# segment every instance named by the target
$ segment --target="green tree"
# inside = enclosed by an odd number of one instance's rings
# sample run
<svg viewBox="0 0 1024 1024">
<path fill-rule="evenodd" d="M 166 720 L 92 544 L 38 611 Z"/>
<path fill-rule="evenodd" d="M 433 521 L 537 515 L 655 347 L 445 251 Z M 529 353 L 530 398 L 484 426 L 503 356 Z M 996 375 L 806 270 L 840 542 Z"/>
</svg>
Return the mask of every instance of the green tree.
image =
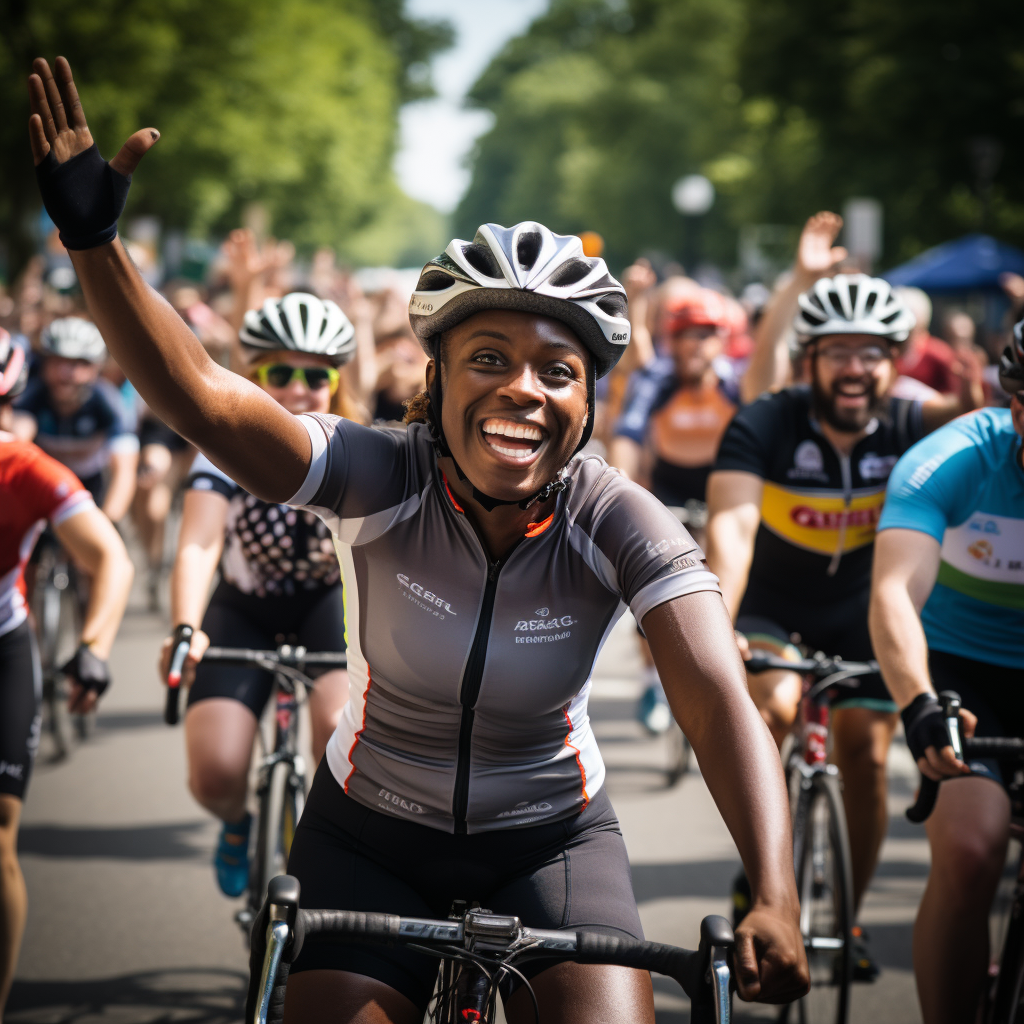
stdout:
<svg viewBox="0 0 1024 1024">
<path fill-rule="evenodd" d="M 480 221 L 536 218 L 561 231 L 597 230 L 605 236 L 612 265 L 620 266 L 645 248 L 683 253 L 683 222 L 668 200 L 672 181 L 697 170 L 714 181 L 718 199 L 704 226 L 704 253 L 729 266 L 735 261 L 737 233 L 742 224 L 798 225 L 818 208 L 840 209 L 849 196 L 871 195 L 882 200 L 886 221 L 885 261 L 892 264 L 944 239 L 982 227 L 1024 245 L 1024 27 L 1024 5 L 1018 0 L 988 0 L 980 6 L 957 0 L 689 0 L 552 0 L 550 10 L 497 56 L 471 91 L 470 101 L 495 113 L 494 127 L 477 142 L 472 183 L 456 214 L 457 231 L 468 234 Z M 1002 157 L 989 184 L 978 158 Z"/>
<path fill-rule="evenodd" d="M 196 232 L 220 231 L 237 224 L 246 205 L 259 201 L 267 210 L 273 230 L 303 245 L 342 245 L 348 235 L 366 227 L 395 196 L 391 166 L 399 102 L 429 93 L 429 78 L 414 70 L 452 38 L 446 24 L 413 22 L 404 15 L 402 0 L 99 0 L 0 0 L 0 103 L 8 116 L 0 120 L 0 235 L 8 239 L 12 270 L 32 251 L 31 225 L 39 205 L 28 148 L 26 79 L 33 56 L 68 56 L 100 150 L 109 157 L 135 128 L 151 123 L 161 129 L 163 139 L 148 157 L 131 192 L 129 214 L 158 214 L 166 225 Z"/>
</svg>

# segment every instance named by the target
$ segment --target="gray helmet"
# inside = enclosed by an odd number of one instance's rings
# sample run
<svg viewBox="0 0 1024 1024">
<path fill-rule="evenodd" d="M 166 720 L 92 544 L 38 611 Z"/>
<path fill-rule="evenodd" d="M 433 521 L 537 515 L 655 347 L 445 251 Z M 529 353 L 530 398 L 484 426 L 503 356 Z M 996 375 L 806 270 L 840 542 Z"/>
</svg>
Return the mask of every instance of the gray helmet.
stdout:
<svg viewBox="0 0 1024 1024">
<path fill-rule="evenodd" d="M 901 343 L 907 340 L 916 322 L 914 315 L 884 279 L 871 277 L 865 274 L 838 274 L 833 278 L 823 277 L 798 298 L 799 309 L 794 322 L 794 328 L 802 343 L 806 344 L 823 336 L 849 334 L 865 334 L 883 338 L 893 343 Z"/>
<path fill-rule="evenodd" d="M 566 323 L 592 355 L 598 379 L 603 376 L 618 362 L 630 339 L 625 289 L 610 273 L 602 258 L 585 256 L 579 236 L 556 234 L 538 222 L 525 221 L 508 228 L 490 222 L 479 227 L 472 242 L 455 239 L 443 253 L 425 265 L 409 304 L 410 322 L 426 353 L 433 358 L 429 340 L 479 311 L 491 309 L 520 310 L 548 316 Z"/>
<path fill-rule="evenodd" d="M 341 366 L 353 358 L 356 348 L 355 328 L 338 305 L 330 300 L 323 300 L 311 293 L 293 292 L 281 298 L 266 300 L 261 308 L 246 312 L 239 337 L 242 346 L 249 350 L 251 360 L 270 350 L 292 350 L 326 357 L 336 366 Z"/>
<path fill-rule="evenodd" d="M 70 316 L 53 320 L 41 333 L 40 346 L 44 352 L 64 358 L 84 360 L 94 364 L 102 363 L 105 359 L 107 352 L 102 336 L 93 322 L 79 317 Z"/>
<path fill-rule="evenodd" d="M 1000 385 L 1006 393 L 1012 395 L 1024 390 L 1024 317 L 1013 326 L 1011 344 L 1005 348 L 999 363 L 999 381 Z"/>
</svg>

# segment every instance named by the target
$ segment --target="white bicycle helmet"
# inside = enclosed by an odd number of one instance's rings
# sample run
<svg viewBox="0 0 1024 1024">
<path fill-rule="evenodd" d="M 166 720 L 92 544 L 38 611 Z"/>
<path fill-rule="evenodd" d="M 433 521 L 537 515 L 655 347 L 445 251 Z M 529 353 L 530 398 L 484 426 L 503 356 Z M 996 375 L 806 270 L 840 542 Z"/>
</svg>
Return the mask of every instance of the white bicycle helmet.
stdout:
<svg viewBox="0 0 1024 1024">
<path fill-rule="evenodd" d="M 905 342 L 916 323 L 913 313 L 895 293 L 887 281 L 864 274 L 839 274 L 831 278 L 822 278 L 798 298 L 799 309 L 794 322 L 794 328 L 803 345 L 827 335 L 864 334 L 884 338 L 893 343 Z"/>
<path fill-rule="evenodd" d="M 9 401 L 18 396 L 26 387 L 28 376 L 28 366 L 24 349 L 14 344 L 9 333 L 0 327 L 0 401 Z"/>
<path fill-rule="evenodd" d="M 102 363 L 106 357 L 106 347 L 98 328 L 92 322 L 79 317 L 70 316 L 54 320 L 41 331 L 40 346 L 44 352 L 64 358 L 84 360 L 94 364 Z"/>
<path fill-rule="evenodd" d="M 323 300 L 310 293 L 294 292 L 277 299 L 267 299 L 261 308 L 246 312 L 239 336 L 242 346 L 249 350 L 250 358 L 255 359 L 268 351 L 289 350 L 324 356 L 336 366 L 341 366 L 353 358 L 356 348 L 355 328 L 338 305 L 330 300 Z"/>
<path fill-rule="evenodd" d="M 492 223 L 480 225 L 472 242 L 455 239 L 443 253 L 425 265 L 409 304 L 410 323 L 428 355 L 434 357 L 430 340 L 481 310 L 500 309 L 526 311 L 556 318 L 569 326 L 593 356 L 597 379 L 605 375 L 617 362 L 631 339 L 625 290 L 611 274 L 602 258 L 585 256 L 579 236 L 556 234 L 537 222 L 525 221 L 508 228 Z"/>
<path fill-rule="evenodd" d="M 1014 395 L 1024 390 L 1024 317 L 1013 326 L 1011 343 L 1004 349 L 999 362 L 999 379 L 1000 385 L 1007 394 Z"/>
</svg>

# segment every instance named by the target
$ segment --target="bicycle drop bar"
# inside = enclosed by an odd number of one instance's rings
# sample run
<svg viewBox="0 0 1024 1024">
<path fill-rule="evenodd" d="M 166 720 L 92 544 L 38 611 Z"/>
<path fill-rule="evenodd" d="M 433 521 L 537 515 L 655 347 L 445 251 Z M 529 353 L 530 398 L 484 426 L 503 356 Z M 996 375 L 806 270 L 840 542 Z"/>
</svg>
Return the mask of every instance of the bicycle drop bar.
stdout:
<svg viewBox="0 0 1024 1024">
<path fill-rule="evenodd" d="M 281 993 L 272 1001 L 273 982 L 254 968 L 264 963 L 268 937 L 273 941 L 272 955 L 289 964 L 310 935 L 343 943 L 404 944 L 457 957 L 461 951 L 493 956 L 495 968 L 504 960 L 519 965 L 525 960 L 549 957 L 581 963 L 616 965 L 652 971 L 674 978 L 691 999 L 693 1024 L 728 1019 L 730 1000 L 730 976 L 726 958 L 734 943 L 733 930 L 725 919 L 714 915 L 702 920 L 700 948 L 696 951 L 584 930 L 548 930 L 523 927 L 517 917 L 470 910 L 464 919 L 433 920 L 385 914 L 332 910 L 302 910 L 298 908 L 298 881 L 288 875 L 271 880 L 267 901 L 253 928 L 251 953 L 250 1009 L 245 1020 L 266 1024 L 276 1018 L 267 1011 L 273 1004 L 282 1005 Z M 288 923 L 288 934 L 274 937 L 269 933 L 283 921 Z M 258 973 L 261 977 L 259 991 L 252 988 Z"/>
<path fill-rule="evenodd" d="M 745 670 L 752 674 L 773 670 L 784 670 L 812 676 L 817 680 L 807 695 L 814 700 L 823 692 L 835 686 L 853 688 L 859 686 L 858 677 L 877 673 L 879 669 L 877 661 L 857 662 L 834 658 L 818 658 L 791 660 L 756 649 L 744 663 Z"/>
<path fill-rule="evenodd" d="M 188 633 L 181 636 L 174 648 L 171 658 L 166 682 L 167 686 L 164 715 L 165 723 L 173 726 L 179 721 L 182 670 L 191 644 L 192 629 L 188 629 Z"/>
<path fill-rule="evenodd" d="M 347 654 L 343 652 L 308 652 L 302 647 L 285 645 L 274 651 L 263 651 L 250 649 L 213 647 L 208 648 L 203 656 L 203 660 L 237 664 L 268 663 L 301 669 L 302 665 L 329 668 L 347 668 Z"/>
<path fill-rule="evenodd" d="M 1007 761 L 1024 761 L 1024 739 L 1009 737 L 980 737 L 962 740 L 962 758 L 989 759 Z M 927 820 L 934 809 L 939 790 L 940 782 L 922 775 L 917 801 L 906 812 L 906 818 L 917 825 Z"/>
</svg>

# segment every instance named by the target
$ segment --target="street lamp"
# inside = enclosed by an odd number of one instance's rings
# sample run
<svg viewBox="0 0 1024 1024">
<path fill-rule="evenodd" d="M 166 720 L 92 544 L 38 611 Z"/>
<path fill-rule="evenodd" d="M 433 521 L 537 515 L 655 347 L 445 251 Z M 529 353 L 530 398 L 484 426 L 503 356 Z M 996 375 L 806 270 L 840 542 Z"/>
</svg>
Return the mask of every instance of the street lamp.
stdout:
<svg viewBox="0 0 1024 1024">
<path fill-rule="evenodd" d="M 685 245 L 684 262 L 687 273 L 694 274 L 700 254 L 699 235 L 702 219 L 711 209 L 715 200 L 715 190 L 712 182 L 703 175 L 691 174 L 679 178 L 674 184 L 671 191 L 671 198 L 674 208 L 685 217 Z"/>
</svg>

